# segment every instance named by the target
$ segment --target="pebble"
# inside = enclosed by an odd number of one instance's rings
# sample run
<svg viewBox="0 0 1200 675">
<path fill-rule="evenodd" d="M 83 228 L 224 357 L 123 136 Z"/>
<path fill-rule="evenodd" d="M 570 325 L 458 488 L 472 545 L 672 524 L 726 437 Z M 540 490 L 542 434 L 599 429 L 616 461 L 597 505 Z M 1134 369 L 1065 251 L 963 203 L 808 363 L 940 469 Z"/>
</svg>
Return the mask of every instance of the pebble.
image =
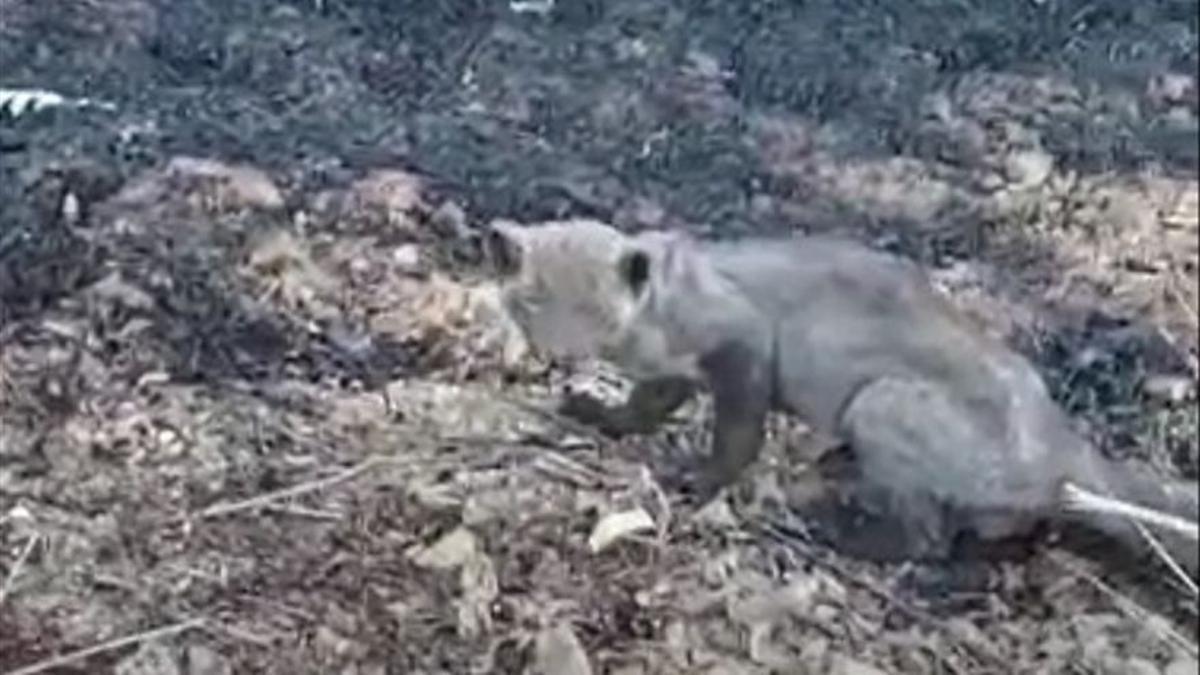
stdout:
<svg viewBox="0 0 1200 675">
<path fill-rule="evenodd" d="M 404 244 L 393 250 L 392 255 L 393 263 L 403 272 L 412 272 L 417 270 L 420 265 L 420 250 L 417 244 Z"/>
<path fill-rule="evenodd" d="M 1019 187 L 1025 188 L 1039 186 L 1046 182 L 1054 168 L 1054 158 L 1044 151 L 1035 149 L 1014 152 L 1006 158 L 1004 170 L 1007 178 Z"/>
<path fill-rule="evenodd" d="M 839 655 L 835 657 L 829 671 L 831 675 L 886 675 L 885 671 L 879 669 L 871 665 L 846 656 Z"/>
</svg>

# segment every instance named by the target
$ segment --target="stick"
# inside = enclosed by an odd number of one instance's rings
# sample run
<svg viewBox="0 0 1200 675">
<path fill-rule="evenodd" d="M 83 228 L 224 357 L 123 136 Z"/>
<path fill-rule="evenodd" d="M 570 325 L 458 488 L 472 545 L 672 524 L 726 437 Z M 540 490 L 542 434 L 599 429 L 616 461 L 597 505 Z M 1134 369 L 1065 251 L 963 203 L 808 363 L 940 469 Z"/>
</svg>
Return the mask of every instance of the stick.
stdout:
<svg viewBox="0 0 1200 675">
<path fill-rule="evenodd" d="M 1134 525 L 1150 547 L 1190 593 L 1193 598 L 1200 598 L 1200 586 L 1192 579 L 1158 539 L 1140 522 L 1133 521 Z"/>
<path fill-rule="evenodd" d="M 320 490 L 354 478 L 379 464 L 384 462 L 386 458 L 375 455 L 333 476 L 303 483 L 235 502 L 220 503 L 209 507 L 196 514 L 197 519 L 207 519 L 267 505 L 273 502 Z"/>
<path fill-rule="evenodd" d="M 31 535 L 25 546 L 7 575 L 3 585 L 0 589 L 0 606 L 2 606 L 10 593 L 18 575 L 39 539 L 39 535 L 35 533 Z"/>
<path fill-rule="evenodd" d="M 111 640 L 94 646 L 78 650 L 11 671 L 4 675 L 31 675 L 85 660 L 89 657 L 139 643 L 175 635 L 200 626 L 206 621 L 202 618 L 194 618 L 183 622 L 152 630 Z"/>
<path fill-rule="evenodd" d="M 1063 505 L 1067 510 L 1125 516 L 1135 521 L 1158 526 L 1181 534 L 1193 540 L 1200 540 L 1200 525 L 1187 519 L 1101 495 L 1087 490 L 1072 483 L 1066 483 L 1063 487 Z"/>
</svg>

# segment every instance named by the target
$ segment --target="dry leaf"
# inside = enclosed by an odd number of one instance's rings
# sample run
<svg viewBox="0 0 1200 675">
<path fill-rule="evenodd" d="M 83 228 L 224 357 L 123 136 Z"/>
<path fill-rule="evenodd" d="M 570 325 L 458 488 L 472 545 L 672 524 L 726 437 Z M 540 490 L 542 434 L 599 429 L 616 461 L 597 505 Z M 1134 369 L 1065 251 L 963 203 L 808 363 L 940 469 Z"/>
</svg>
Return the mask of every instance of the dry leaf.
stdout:
<svg viewBox="0 0 1200 675">
<path fill-rule="evenodd" d="M 489 556 L 478 554 L 466 561 L 461 568 L 460 578 L 463 596 L 458 605 L 458 627 L 459 635 L 466 639 L 473 639 L 484 633 L 490 631 L 492 623 L 491 605 L 499 595 L 499 588 L 494 566 Z"/>
<path fill-rule="evenodd" d="M 592 671 L 586 654 L 578 639 L 568 624 L 563 623 L 553 628 L 543 630 L 537 637 L 535 649 L 536 653 L 533 675 L 591 675 Z"/>
<path fill-rule="evenodd" d="M 641 508 L 614 513 L 606 515 L 598 522 L 588 540 L 589 547 L 592 553 L 598 553 L 619 539 L 635 532 L 654 529 L 653 519 Z"/>
</svg>

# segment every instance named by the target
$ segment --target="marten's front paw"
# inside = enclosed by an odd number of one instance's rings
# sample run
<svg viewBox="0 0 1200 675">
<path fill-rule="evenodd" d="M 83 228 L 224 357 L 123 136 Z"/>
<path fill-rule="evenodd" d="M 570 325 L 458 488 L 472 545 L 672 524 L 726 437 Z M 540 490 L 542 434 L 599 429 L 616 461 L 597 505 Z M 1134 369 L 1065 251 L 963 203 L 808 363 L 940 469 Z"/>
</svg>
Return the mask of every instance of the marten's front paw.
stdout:
<svg viewBox="0 0 1200 675">
<path fill-rule="evenodd" d="M 558 409 L 559 414 L 576 421 L 596 428 L 606 435 L 616 437 L 622 435 L 622 431 L 619 426 L 613 423 L 613 410 L 602 401 L 587 393 L 568 391 L 563 396 Z"/>
</svg>

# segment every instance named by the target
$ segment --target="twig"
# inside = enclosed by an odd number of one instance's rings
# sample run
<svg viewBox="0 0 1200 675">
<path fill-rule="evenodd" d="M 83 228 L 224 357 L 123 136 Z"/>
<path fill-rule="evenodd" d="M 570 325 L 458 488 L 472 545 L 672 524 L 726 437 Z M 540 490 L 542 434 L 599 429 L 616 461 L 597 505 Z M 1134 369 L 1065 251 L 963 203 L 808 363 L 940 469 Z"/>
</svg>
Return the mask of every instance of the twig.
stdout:
<svg viewBox="0 0 1200 675">
<path fill-rule="evenodd" d="M 270 504 L 263 508 L 274 513 L 318 520 L 331 521 L 339 521 L 345 518 L 344 514 L 334 511 L 306 508 L 294 505 Z"/>
<path fill-rule="evenodd" d="M 1193 378 L 1200 378 L 1200 360 L 1187 348 L 1179 344 L 1179 339 L 1164 327 L 1158 326 L 1156 331 L 1173 350 L 1184 360 L 1190 371 Z"/>
<path fill-rule="evenodd" d="M 4 675 L 33 675 L 81 661 L 96 655 L 140 643 L 171 636 L 199 627 L 205 623 L 205 618 L 194 618 L 183 622 L 152 630 L 111 640 L 94 646 L 78 650 L 11 671 Z"/>
<path fill-rule="evenodd" d="M 1196 523 L 1174 515 L 1101 495 L 1087 490 L 1072 483 L 1065 483 L 1062 490 L 1064 508 L 1073 511 L 1125 516 L 1137 522 L 1146 523 L 1174 531 L 1193 540 L 1200 540 L 1200 526 Z"/>
<path fill-rule="evenodd" d="M 534 468 L 557 477 L 564 478 L 580 487 L 604 486 L 613 484 L 613 478 L 606 474 L 561 453 L 551 451 L 540 455 L 534 459 L 533 464 Z"/>
<path fill-rule="evenodd" d="M 1045 554 L 1054 562 L 1067 571 L 1088 582 L 1108 597 L 1124 612 L 1132 619 L 1141 623 L 1157 633 L 1159 638 L 1166 642 L 1175 644 L 1193 658 L 1200 658 L 1200 648 L 1171 626 L 1164 621 L 1150 621 L 1152 614 L 1132 600 L 1117 591 L 1100 579 L 1081 567 L 1069 561 L 1059 553 L 1051 551 Z"/>
<path fill-rule="evenodd" d="M 278 640 L 256 634 L 231 624 L 218 622 L 213 621 L 205 625 L 205 630 L 216 635 L 230 638 L 239 642 L 247 643 L 266 648 L 272 647 Z"/>
<path fill-rule="evenodd" d="M 1174 271 L 1167 277 L 1166 286 L 1168 292 L 1179 306 L 1184 310 L 1194 328 L 1200 328 L 1200 316 L 1187 300 L 1184 294 L 1180 289 L 1178 281 L 1179 271 Z"/>
<path fill-rule="evenodd" d="M 0 606 L 2 606 L 9 595 L 19 573 L 39 540 L 39 535 L 34 532 L 29 538 L 25 546 L 17 558 L 9 572 L 6 576 L 3 586 L 0 586 Z"/>
<path fill-rule="evenodd" d="M 1158 539 L 1140 522 L 1133 521 L 1134 525 L 1154 552 L 1178 579 L 1194 598 L 1200 598 L 1200 586 L 1192 579 Z"/>
<path fill-rule="evenodd" d="M 352 479 L 383 462 L 388 458 L 375 455 L 339 473 L 332 476 L 303 483 L 235 502 L 220 503 L 209 507 L 197 513 L 195 517 L 201 520 L 265 506 L 273 502 L 324 489 Z"/>
</svg>

